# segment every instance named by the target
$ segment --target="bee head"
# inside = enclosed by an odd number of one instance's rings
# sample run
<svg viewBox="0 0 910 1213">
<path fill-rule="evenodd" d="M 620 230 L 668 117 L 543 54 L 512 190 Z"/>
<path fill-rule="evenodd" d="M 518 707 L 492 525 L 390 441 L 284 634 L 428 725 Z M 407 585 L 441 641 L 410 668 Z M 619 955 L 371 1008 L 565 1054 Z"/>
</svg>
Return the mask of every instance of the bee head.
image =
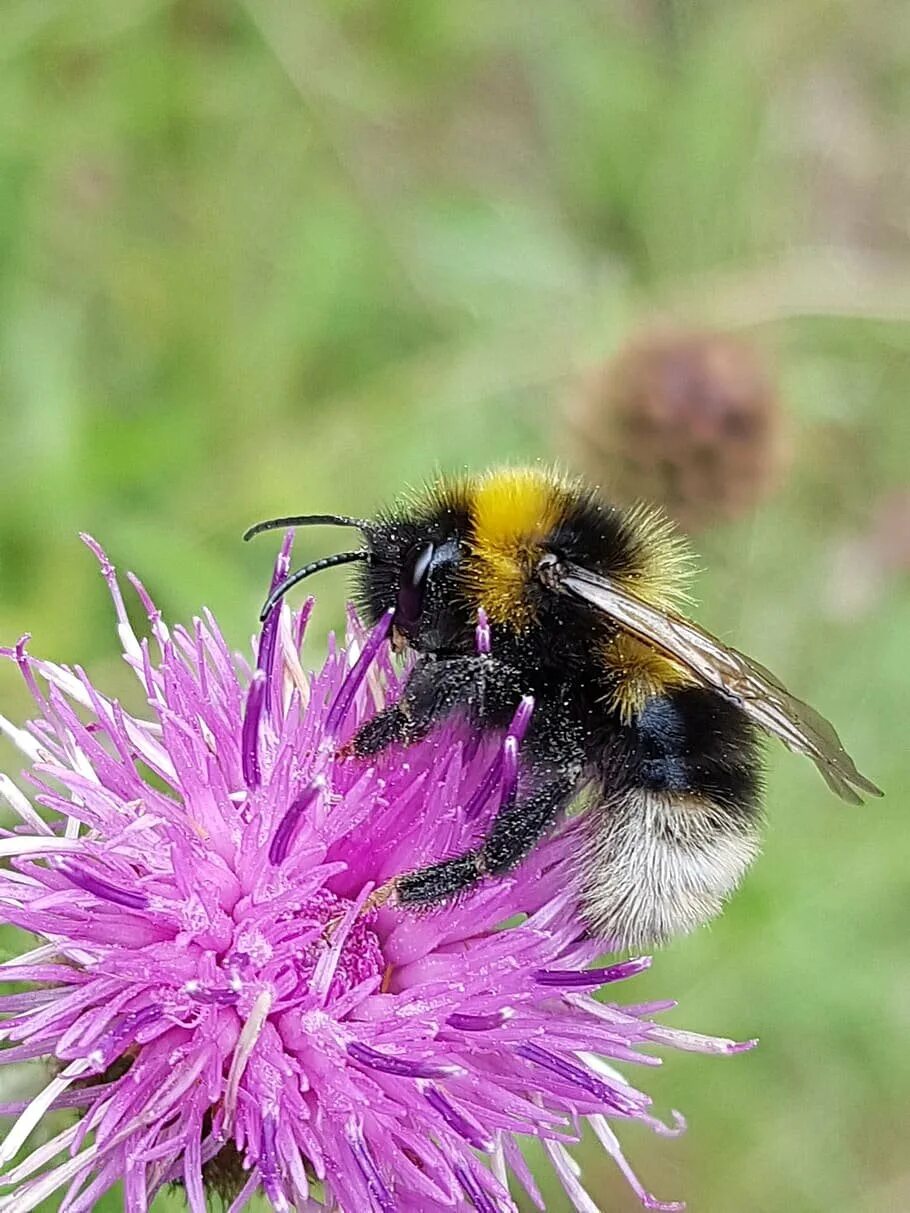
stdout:
<svg viewBox="0 0 910 1213">
<path fill-rule="evenodd" d="M 463 577 L 466 554 L 464 519 L 446 508 L 429 512 L 414 510 L 376 520 L 366 534 L 369 559 L 359 570 L 356 599 L 370 622 L 376 621 L 388 610 L 393 610 L 392 643 L 399 650 L 409 646 L 426 653 L 470 653 L 474 646 L 474 622 L 470 604 L 463 594 Z"/>
<path fill-rule="evenodd" d="M 392 643 L 399 650 L 410 645 L 426 653 L 456 653 L 473 651 L 475 615 L 461 592 L 466 517 L 449 503 L 436 499 L 421 507 L 416 504 L 370 521 L 326 514 L 277 518 L 256 524 L 244 536 L 247 540 L 266 530 L 314 524 L 357 528 L 363 537 L 363 546 L 356 550 L 336 553 L 312 562 L 290 574 L 272 590 L 260 614 L 263 620 L 291 588 L 314 573 L 345 563 L 359 566 L 354 596 L 369 623 L 376 623 L 388 611 L 393 610 Z"/>
</svg>

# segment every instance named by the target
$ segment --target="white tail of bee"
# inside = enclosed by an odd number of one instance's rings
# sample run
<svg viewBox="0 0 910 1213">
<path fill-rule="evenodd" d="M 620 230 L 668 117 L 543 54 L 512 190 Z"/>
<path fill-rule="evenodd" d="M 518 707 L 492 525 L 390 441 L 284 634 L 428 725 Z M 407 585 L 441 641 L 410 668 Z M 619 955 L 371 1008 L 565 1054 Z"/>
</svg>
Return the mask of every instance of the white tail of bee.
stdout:
<svg viewBox="0 0 910 1213">
<path fill-rule="evenodd" d="M 580 862 L 581 887 L 586 913 L 593 929 L 615 948 L 645 948 L 697 927 L 717 915 L 759 852 L 757 824 L 733 816 L 721 806 L 702 798 L 634 790 L 591 808 L 592 829 Z"/>
</svg>

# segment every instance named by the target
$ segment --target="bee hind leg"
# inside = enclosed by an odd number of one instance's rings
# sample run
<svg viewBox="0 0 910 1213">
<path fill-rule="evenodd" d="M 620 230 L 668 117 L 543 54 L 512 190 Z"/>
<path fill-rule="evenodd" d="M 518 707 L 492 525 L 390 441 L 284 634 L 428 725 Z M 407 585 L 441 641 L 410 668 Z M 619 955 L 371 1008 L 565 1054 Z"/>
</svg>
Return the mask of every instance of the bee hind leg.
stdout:
<svg viewBox="0 0 910 1213">
<path fill-rule="evenodd" d="M 565 805 L 575 791 L 578 775 L 573 771 L 548 780 L 523 799 L 511 799 L 500 808 L 482 845 L 463 854 L 400 876 L 395 881 L 396 902 L 403 906 L 430 906 L 448 901 L 470 890 L 486 876 L 499 876 L 517 867 L 553 825 Z"/>
</svg>

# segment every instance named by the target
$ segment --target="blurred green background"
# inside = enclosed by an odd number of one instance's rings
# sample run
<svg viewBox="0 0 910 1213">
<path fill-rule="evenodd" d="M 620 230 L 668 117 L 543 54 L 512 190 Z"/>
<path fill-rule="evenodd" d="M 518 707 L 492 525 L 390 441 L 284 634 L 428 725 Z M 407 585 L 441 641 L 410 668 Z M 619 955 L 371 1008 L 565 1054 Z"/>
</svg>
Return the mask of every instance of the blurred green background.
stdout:
<svg viewBox="0 0 910 1213">
<path fill-rule="evenodd" d="M 904 0 L 711 0 L 534 0 L 533 5 L 479 0 L 3 0 L 0 36 L 0 644 L 30 630 L 35 653 L 84 665 L 110 691 L 127 693 L 103 583 L 75 532 L 89 529 L 120 564 L 137 570 L 172 619 L 211 605 L 239 647 L 252 630 L 268 573 L 271 549 L 238 541 L 249 521 L 290 510 L 367 511 L 435 469 L 541 457 L 586 460 L 584 443 L 567 444 L 564 414 L 617 349 L 658 322 L 736 332 L 766 362 L 789 451 L 773 492 L 733 521 L 700 529 L 699 618 L 770 666 L 835 721 L 860 766 L 887 790 L 886 800 L 853 811 L 831 797 L 809 763 L 772 749 L 766 853 L 722 921 L 667 948 L 625 997 L 678 997 L 673 1023 L 763 1042 L 757 1052 L 729 1060 L 680 1055 L 641 1078 L 661 1109 L 682 1108 L 691 1128 L 679 1142 L 626 1131 L 627 1150 L 651 1189 L 703 1213 L 879 1213 L 910 1208 L 907 1142 L 910 994 L 906 723 L 910 641 L 910 231 L 910 11 Z M 584 1174 L 605 1211 L 637 1208 L 620 1177 L 591 1151 Z M 315 636 L 339 620 L 344 575 L 326 574 Z M 0 709 L 17 720 L 30 710 L 13 671 L 0 668 Z M 332 539 L 307 531 L 298 550 L 316 556 Z M 568 1209 L 565 1197 L 544 1179 L 550 1213 Z"/>
</svg>

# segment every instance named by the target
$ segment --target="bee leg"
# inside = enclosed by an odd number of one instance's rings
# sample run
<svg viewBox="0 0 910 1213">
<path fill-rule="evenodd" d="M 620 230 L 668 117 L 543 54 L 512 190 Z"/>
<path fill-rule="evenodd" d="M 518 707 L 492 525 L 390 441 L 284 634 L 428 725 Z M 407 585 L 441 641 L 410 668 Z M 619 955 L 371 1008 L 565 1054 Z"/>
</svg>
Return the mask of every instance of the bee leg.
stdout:
<svg viewBox="0 0 910 1213">
<path fill-rule="evenodd" d="M 398 877 L 395 883 L 396 900 L 399 905 L 421 907 L 447 901 L 469 890 L 487 875 L 496 876 L 515 868 L 550 829 L 577 786 L 579 772 L 572 771 L 563 773 L 540 786 L 524 799 L 508 802 L 500 809 L 482 846 L 464 854 Z"/>
<path fill-rule="evenodd" d="M 449 901 L 472 888 L 482 878 L 483 872 L 480 862 L 481 851 L 475 850 L 462 855 L 400 876 L 396 881 L 396 901 L 399 906 L 419 908 L 428 907 Z"/>
<path fill-rule="evenodd" d="M 499 875 L 516 867 L 551 828 L 576 789 L 580 772 L 570 772 L 542 785 L 527 798 L 511 806 L 506 806 L 497 814 L 481 852 L 484 871 L 491 875 Z"/>
<path fill-rule="evenodd" d="M 423 658 L 416 664 L 397 703 L 379 713 L 360 727 L 349 747 L 358 758 L 375 755 L 394 743 L 410 744 L 421 739 L 436 725 L 458 710 L 465 709 L 476 722 L 483 722 L 491 715 L 507 715 L 517 704 L 523 692 L 522 680 L 514 669 L 492 657 L 485 655 L 436 660 Z"/>
<path fill-rule="evenodd" d="M 411 735 L 411 720 L 402 707 L 396 704 L 380 712 L 361 726 L 352 739 L 343 749 L 342 754 L 351 753 L 358 757 L 369 757 L 382 751 L 397 742 L 406 742 L 413 739 Z"/>
</svg>

